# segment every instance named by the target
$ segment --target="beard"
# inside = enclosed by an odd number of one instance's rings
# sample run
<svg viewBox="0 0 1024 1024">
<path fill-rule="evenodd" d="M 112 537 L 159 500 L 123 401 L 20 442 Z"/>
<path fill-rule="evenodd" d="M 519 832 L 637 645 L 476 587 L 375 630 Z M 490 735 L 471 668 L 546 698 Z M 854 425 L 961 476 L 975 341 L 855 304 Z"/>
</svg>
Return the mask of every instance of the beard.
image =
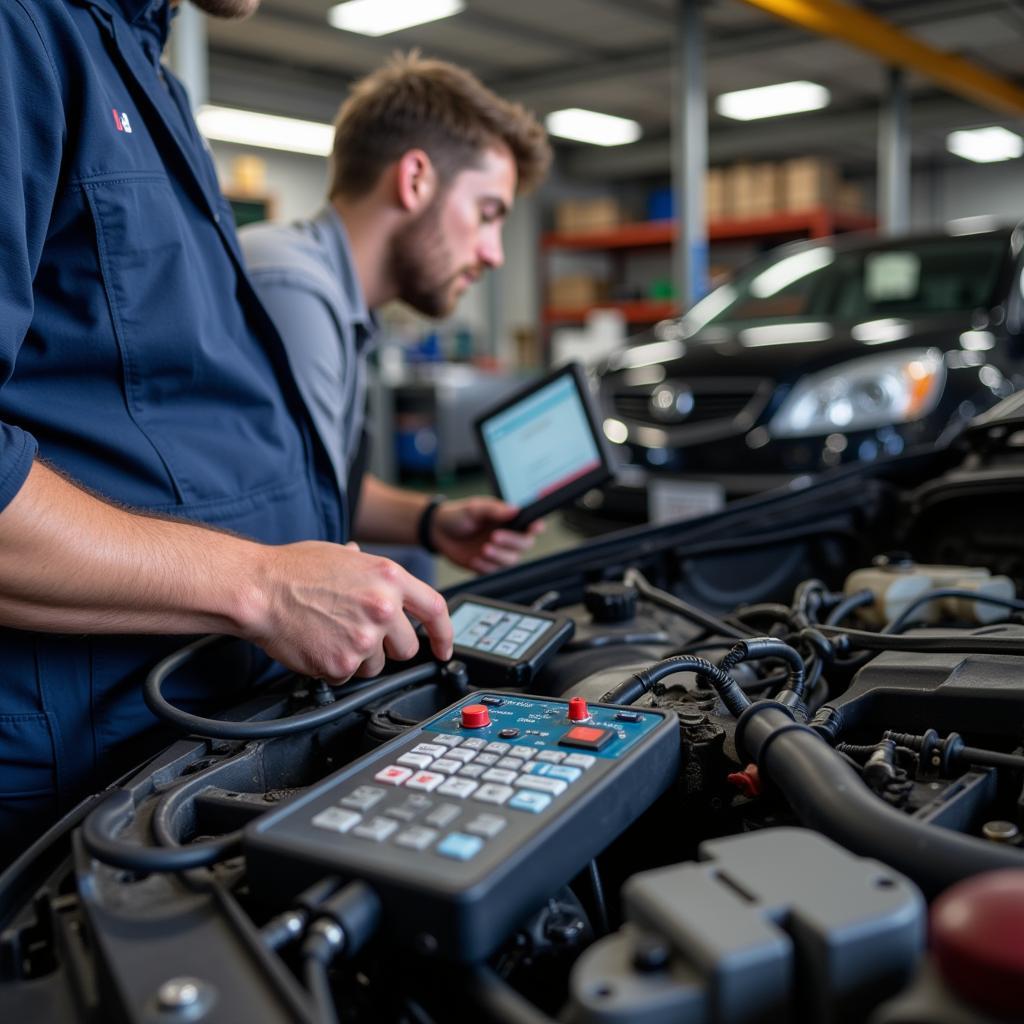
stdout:
<svg viewBox="0 0 1024 1024">
<path fill-rule="evenodd" d="M 418 312 L 432 318 L 442 318 L 452 311 L 457 301 L 454 284 L 463 273 L 472 273 L 474 268 L 468 267 L 452 271 L 453 260 L 440 223 L 442 199 L 439 195 L 420 216 L 405 227 L 393 240 L 389 257 L 391 277 L 396 284 L 399 298 Z"/>
<path fill-rule="evenodd" d="M 209 15 L 215 17 L 234 19 L 246 18 L 253 14 L 259 6 L 260 0 L 191 0 L 195 6 Z"/>
</svg>

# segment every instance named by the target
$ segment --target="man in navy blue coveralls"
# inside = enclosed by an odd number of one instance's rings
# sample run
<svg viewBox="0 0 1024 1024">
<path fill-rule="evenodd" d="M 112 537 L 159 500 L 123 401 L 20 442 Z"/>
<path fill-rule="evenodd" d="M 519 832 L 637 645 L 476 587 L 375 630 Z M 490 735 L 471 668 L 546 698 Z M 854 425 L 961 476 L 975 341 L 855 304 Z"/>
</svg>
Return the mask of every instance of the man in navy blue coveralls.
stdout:
<svg viewBox="0 0 1024 1024">
<path fill-rule="evenodd" d="M 246 639 L 291 669 L 337 682 L 378 673 L 386 656 L 411 658 L 419 644 L 405 611 L 424 622 L 436 657 L 450 657 L 451 629 L 442 597 L 394 564 L 344 545 L 346 515 L 325 453 L 306 419 L 277 336 L 243 273 L 229 208 L 219 192 L 212 163 L 195 130 L 183 88 L 159 63 L 171 16 L 168 0 L 4 0 L 0 5 L 0 781 L 0 865 L 24 847 L 42 827 L 129 765 L 139 750 L 132 742 L 155 724 L 139 692 L 148 667 L 191 634 L 218 632 Z M 210 14 L 245 15 L 259 0 L 199 0 Z M 171 687 L 173 700 L 203 696 L 202 680 L 186 676 Z M 217 676 L 237 686 L 246 675 Z"/>
</svg>

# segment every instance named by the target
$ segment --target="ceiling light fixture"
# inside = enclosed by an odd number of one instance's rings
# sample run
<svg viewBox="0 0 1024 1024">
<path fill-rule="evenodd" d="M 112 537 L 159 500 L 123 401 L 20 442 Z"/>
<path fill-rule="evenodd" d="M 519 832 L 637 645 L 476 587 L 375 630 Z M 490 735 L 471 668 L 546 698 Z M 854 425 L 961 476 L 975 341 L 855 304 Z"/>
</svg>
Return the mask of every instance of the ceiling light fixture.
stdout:
<svg viewBox="0 0 1024 1024">
<path fill-rule="evenodd" d="M 830 102 L 830 91 L 817 83 L 802 80 L 720 94 L 715 101 L 715 109 L 720 115 L 733 119 L 745 121 L 792 114 L 825 108 Z"/>
<path fill-rule="evenodd" d="M 549 113 L 545 119 L 546 128 L 550 134 L 577 141 L 604 146 L 616 146 L 634 142 L 641 137 L 641 125 L 633 120 L 579 108 L 569 108 Z"/>
<path fill-rule="evenodd" d="M 465 7 L 463 0 L 350 0 L 332 6 L 327 13 L 327 21 L 335 28 L 377 38 L 418 25 L 450 17 L 463 11 Z"/>
<path fill-rule="evenodd" d="M 199 110 L 196 119 L 200 132 L 207 139 L 257 147 L 320 156 L 329 156 L 333 146 L 334 129 L 332 125 L 244 110 L 204 104 Z"/>
<path fill-rule="evenodd" d="M 997 125 L 983 128 L 953 131 L 947 136 L 946 145 L 949 152 L 968 160 L 980 163 L 996 162 L 1019 158 L 1024 154 L 1024 137 Z"/>
</svg>

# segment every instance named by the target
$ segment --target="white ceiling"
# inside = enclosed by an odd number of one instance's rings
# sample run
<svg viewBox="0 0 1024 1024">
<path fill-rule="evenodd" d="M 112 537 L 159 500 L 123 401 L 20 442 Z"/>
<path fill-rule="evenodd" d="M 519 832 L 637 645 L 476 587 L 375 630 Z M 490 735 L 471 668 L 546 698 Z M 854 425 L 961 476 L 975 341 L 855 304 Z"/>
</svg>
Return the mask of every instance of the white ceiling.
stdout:
<svg viewBox="0 0 1024 1024">
<path fill-rule="evenodd" d="M 562 172 L 590 176 L 666 174 L 668 168 L 675 0 L 467 0 L 467 9 L 457 16 L 374 40 L 330 28 L 324 16 L 332 0 L 264 0 L 258 13 L 246 22 L 209 21 L 211 101 L 319 120 L 331 120 L 349 81 L 374 68 L 393 50 L 420 47 L 425 53 L 462 63 L 507 97 L 521 100 L 541 115 L 558 108 L 577 105 L 637 119 L 645 131 L 641 142 L 612 151 L 568 144 L 559 154 Z M 743 125 L 710 115 L 711 160 L 770 159 L 806 152 L 830 152 L 849 166 L 868 168 L 875 158 L 877 110 L 886 91 L 887 71 L 876 60 L 843 44 L 817 37 L 777 20 L 737 0 L 708 0 L 706 5 L 707 79 L 709 94 L 806 77 L 829 87 L 834 99 L 829 111 Z M 871 0 L 860 5 L 936 47 L 959 54 L 990 71 L 1020 80 L 1024 0 Z M 917 160 L 946 160 L 944 134 L 957 127 L 993 123 L 1021 128 L 1011 120 L 946 93 L 916 76 L 909 76 L 914 155 Z"/>
</svg>

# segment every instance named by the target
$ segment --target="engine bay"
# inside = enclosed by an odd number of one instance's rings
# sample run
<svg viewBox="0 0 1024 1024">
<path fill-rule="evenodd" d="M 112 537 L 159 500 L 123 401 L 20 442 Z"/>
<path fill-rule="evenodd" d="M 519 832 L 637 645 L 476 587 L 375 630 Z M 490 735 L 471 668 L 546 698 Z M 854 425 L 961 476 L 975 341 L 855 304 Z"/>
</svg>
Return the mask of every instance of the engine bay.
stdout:
<svg viewBox="0 0 1024 1024">
<path fill-rule="evenodd" d="M 194 642 L 155 668 L 146 684 L 149 707 L 183 737 L 50 830 L 0 878 L 0 1016 L 9 1021 L 291 1021 L 332 1022 L 563 1021 L 583 1024 L 811 1022 L 966 1024 L 1010 1019 L 1024 982 L 960 926 L 966 910 L 1021 904 L 1024 862 L 1024 535 L 1024 403 L 1011 400 L 985 416 L 956 447 L 854 468 L 687 523 L 631 530 L 448 591 L 465 626 L 452 663 L 403 665 L 340 688 L 288 676 L 211 720 L 173 706 L 173 672 L 187 661 L 209 662 L 214 684 L 219 637 Z M 1009 872 L 1017 880 L 995 898 L 990 888 Z"/>
</svg>

